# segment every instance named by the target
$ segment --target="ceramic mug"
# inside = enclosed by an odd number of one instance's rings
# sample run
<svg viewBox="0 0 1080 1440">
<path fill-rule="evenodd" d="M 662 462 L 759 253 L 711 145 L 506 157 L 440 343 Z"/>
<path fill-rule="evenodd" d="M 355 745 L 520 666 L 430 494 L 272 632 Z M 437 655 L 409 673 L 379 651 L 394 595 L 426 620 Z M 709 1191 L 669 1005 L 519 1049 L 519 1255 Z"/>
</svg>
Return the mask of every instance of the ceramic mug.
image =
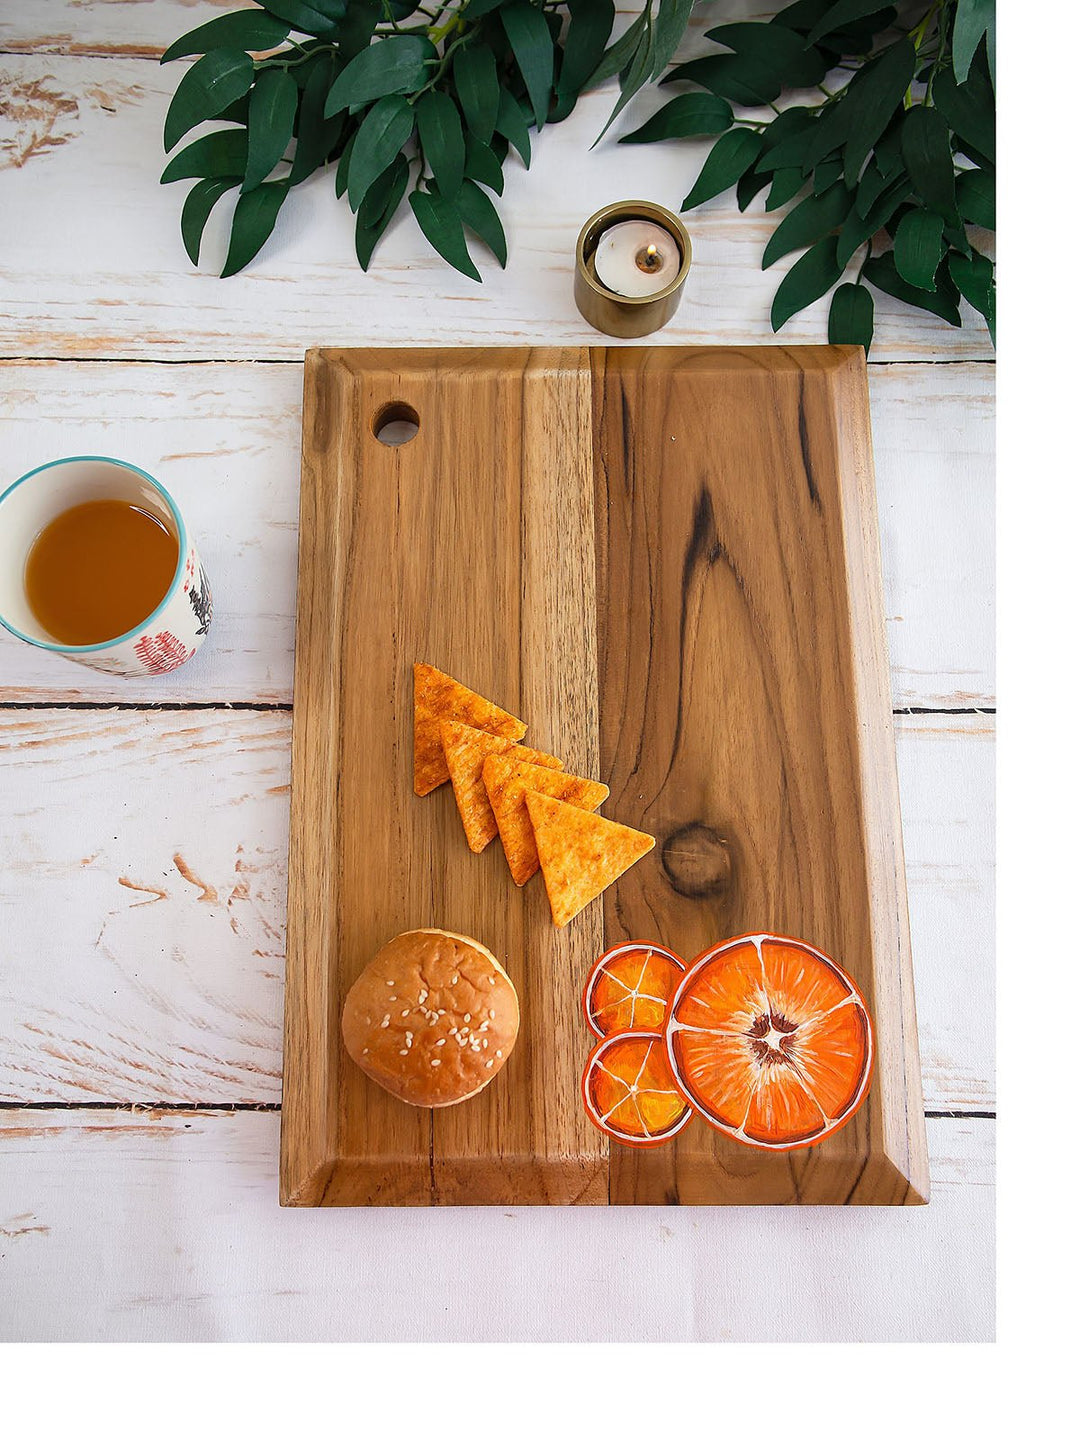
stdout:
<svg viewBox="0 0 1080 1440">
<path fill-rule="evenodd" d="M 103 672 L 134 677 L 170 672 L 196 653 L 208 632 L 213 612 L 212 594 L 205 572 L 175 501 L 158 481 L 137 466 L 108 457 L 80 456 L 50 462 L 25 474 L 0 495 L 0 624 L 21 640 Z M 66 645 L 55 641 L 38 622 L 29 605 L 24 580 L 26 560 L 35 539 L 56 516 L 78 504 L 105 499 L 122 501 L 153 514 L 178 542 L 178 565 L 163 599 L 143 622 L 119 637 L 96 644 Z"/>
</svg>

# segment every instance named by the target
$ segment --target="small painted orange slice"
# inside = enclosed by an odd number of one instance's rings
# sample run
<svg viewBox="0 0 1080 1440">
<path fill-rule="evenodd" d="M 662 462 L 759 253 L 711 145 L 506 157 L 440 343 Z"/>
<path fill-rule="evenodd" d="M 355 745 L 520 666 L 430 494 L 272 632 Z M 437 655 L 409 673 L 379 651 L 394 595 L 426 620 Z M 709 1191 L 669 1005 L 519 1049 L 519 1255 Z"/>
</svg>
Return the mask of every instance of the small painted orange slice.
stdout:
<svg viewBox="0 0 1080 1440">
<path fill-rule="evenodd" d="M 660 1033 L 637 1031 L 613 1034 L 602 1040 L 589 1055 L 582 1078 L 582 1092 L 587 1115 L 602 1132 L 622 1144 L 640 1147 L 658 1146 L 679 1132 L 692 1117 L 693 1111 L 676 1087 L 666 1058 L 664 1039 Z"/>
<path fill-rule="evenodd" d="M 753 935 L 724 942 L 701 955 L 682 978 L 672 1000 L 664 1033 L 669 1064 L 678 1088 L 706 1121 L 740 1143 L 771 1150 L 788 1150 L 816 1144 L 849 1121 L 867 1094 L 872 1064 L 872 1033 L 867 1007 L 856 985 L 838 964 L 804 941 L 769 935 Z"/>
<path fill-rule="evenodd" d="M 665 947 L 650 942 L 632 941 L 613 947 L 600 957 L 587 979 L 582 999 L 584 1017 L 587 1025 L 598 1037 L 629 1030 L 661 1031 L 669 1002 L 686 968 L 685 962 Z"/>
</svg>

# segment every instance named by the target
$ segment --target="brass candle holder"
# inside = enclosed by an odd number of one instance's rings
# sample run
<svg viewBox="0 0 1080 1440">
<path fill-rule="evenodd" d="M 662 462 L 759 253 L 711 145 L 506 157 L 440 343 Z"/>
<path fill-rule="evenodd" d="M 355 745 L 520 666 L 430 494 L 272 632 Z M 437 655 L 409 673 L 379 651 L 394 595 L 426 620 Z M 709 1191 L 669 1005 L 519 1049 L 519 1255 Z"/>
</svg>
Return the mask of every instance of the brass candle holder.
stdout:
<svg viewBox="0 0 1080 1440">
<path fill-rule="evenodd" d="M 638 338 L 652 333 L 668 322 L 677 310 L 691 262 L 692 250 L 689 234 L 679 218 L 662 206 L 649 201 L 624 201 L 608 205 L 594 214 L 583 226 L 577 241 L 574 292 L 578 310 L 593 327 L 607 334 L 621 338 Z M 680 255 L 678 271 L 671 282 L 655 293 L 642 296 L 625 296 L 609 288 L 597 276 L 594 257 L 601 236 L 614 225 L 629 220 L 641 220 L 651 222 L 665 229 L 675 241 Z"/>
</svg>

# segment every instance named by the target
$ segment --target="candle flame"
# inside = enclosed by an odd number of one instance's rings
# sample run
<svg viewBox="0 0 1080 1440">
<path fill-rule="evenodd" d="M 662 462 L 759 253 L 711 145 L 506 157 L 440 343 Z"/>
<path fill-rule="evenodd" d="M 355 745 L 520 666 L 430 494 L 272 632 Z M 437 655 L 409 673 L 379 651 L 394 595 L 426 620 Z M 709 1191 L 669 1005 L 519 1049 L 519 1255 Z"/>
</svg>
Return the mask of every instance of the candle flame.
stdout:
<svg viewBox="0 0 1080 1440">
<path fill-rule="evenodd" d="M 639 250 L 635 258 L 637 267 L 645 273 L 654 273 L 664 266 L 664 258 L 655 243 L 650 243 L 645 247 Z"/>
</svg>

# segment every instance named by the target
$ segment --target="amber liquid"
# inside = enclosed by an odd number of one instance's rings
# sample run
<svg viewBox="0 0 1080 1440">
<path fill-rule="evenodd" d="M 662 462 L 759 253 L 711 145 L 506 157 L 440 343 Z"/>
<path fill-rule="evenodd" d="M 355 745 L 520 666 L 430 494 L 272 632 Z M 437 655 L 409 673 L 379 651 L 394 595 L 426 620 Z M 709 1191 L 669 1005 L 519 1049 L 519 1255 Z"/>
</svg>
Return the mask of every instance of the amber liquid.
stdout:
<svg viewBox="0 0 1080 1440">
<path fill-rule="evenodd" d="M 41 626 L 59 643 L 67 645 L 97 644 L 114 639 L 135 628 L 152 613 L 167 593 L 177 568 L 178 541 L 154 515 L 121 500 L 100 500 L 77 505 L 55 517 L 36 538 L 27 558 L 24 583 L 30 608 Z"/>
</svg>

